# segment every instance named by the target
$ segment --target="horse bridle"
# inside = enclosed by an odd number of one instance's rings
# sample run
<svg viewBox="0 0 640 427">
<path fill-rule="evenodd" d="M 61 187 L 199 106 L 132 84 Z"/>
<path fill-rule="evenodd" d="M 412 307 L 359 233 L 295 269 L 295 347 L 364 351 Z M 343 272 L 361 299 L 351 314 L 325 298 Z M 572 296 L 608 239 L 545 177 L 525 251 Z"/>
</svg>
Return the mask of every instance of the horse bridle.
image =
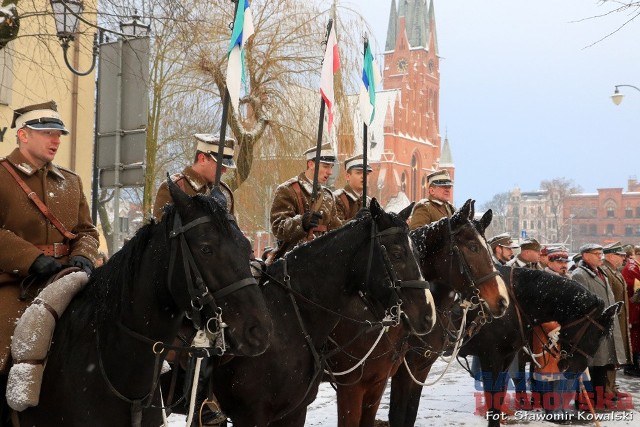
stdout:
<svg viewBox="0 0 640 427">
<path fill-rule="evenodd" d="M 453 271 L 453 257 L 456 256 L 459 262 L 460 273 L 465 277 L 470 284 L 472 294 L 468 301 L 470 302 L 473 308 L 480 307 L 483 312 L 481 302 L 479 286 L 489 280 L 501 274 L 495 269 L 490 273 L 484 276 L 477 278 L 474 277 L 469 264 L 464 254 L 459 247 L 455 240 L 455 235 L 461 231 L 463 227 L 460 227 L 454 230 L 451 225 L 451 220 L 447 221 L 450 243 L 450 249 L 449 254 L 451 258 L 450 270 Z M 466 300 L 466 295 L 461 296 Z"/>
<path fill-rule="evenodd" d="M 393 317 L 397 325 L 400 317 L 404 320 L 409 328 L 413 328 L 412 327 L 408 318 L 401 308 L 402 304 L 401 292 L 403 288 L 412 289 L 429 289 L 429 282 L 421 279 L 407 280 L 401 280 L 396 273 L 385 246 L 380 240 L 381 237 L 406 233 L 405 228 L 398 226 L 390 227 L 382 231 L 378 231 L 376 222 L 372 220 L 371 236 L 371 240 L 376 242 L 382 251 L 382 256 L 392 292 L 392 295 L 389 302 L 390 306 L 388 310 L 389 314 Z M 373 256 L 374 245 L 371 243 L 367 265 L 365 287 L 369 289 L 369 281 Z"/>
<path fill-rule="evenodd" d="M 169 234 L 169 240 L 177 243 L 171 245 L 169 262 L 168 285 L 171 290 L 173 267 L 176 259 L 178 246 L 180 247 L 187 286 L 191 301 L 191 311 L 186 314 L 192 321 L 197 330 L 202 328 L 201 310 L 208 305 L 213 309 L 215 315 L 208 319 L 205 326 L 208 332 L 212 334 L 218 332 L 223 324 L 222 319 L 222 309 L 217 305 L 216 301 L 247 286 L 258 284 L 254 277 L 242 279 L 220 289 L 212 294 L 209 291 L 196 264 L 191 251 L 186 241 L 185 232 L 199 225 L 213 221 L 212 216 L 203 216 L 183 225 L 179 213 L 175 213 L 173 228 Z M 236 223 L 232 215 L 227 214 L 229 220 Z M 210 321 L 215 321 L 215 325 L 212 329 Z"/>
<path fill-rule="evenodd" d="M 565 329 L 582 324 L 571 339 L 560 338 L 559 341 L 569 343 L 569 351 L 561 349 L 559 359 L 565 359 L 573 357 L 574 351 L 587 358 L 592 357 L 578 347 L 590 324 L 592 324 L 602 331 L 606 329 L 592 317 L 600 309 L 597 305 L 594 309 L 582 317 L 563 326 Z"/>
</svg>

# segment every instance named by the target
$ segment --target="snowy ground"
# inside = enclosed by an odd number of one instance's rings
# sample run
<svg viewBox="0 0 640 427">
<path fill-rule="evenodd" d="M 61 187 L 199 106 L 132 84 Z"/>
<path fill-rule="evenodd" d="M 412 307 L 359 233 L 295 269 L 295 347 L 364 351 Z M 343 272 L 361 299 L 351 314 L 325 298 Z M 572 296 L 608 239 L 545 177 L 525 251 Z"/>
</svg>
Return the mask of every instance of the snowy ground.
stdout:
<svg viewBox="0 0 640 427">
<path fill-rule="evenodd" d="M 434 385 L 424 389 L 422 396 L 416 427 L 439 426 L 452 426 L 483 427 L 488 424 L 482 416 L 474 415 L 476 408 L 476 399 L 475 394 L 480 391 L 476 389 L 473 379 L 457 363 L 453 363 L 449 370 L 439 382 Z M 630 392 L 632 396 L 634 410 L 618 412 L 597 414 L 606 417 L 616 416 L 623 419 L 610 421 L 604 419 L 599 423 L 603 427 L 637 426 L 640 421 L 640 378 L 628 377 L 618 370 L 618 383 L 621 391 Z M 327 384 L 322 384 L 316 400 L 309 408 L 306 426 L 337 426 L 337 419 L 334 390 Z M 547 427 L 556 425 L 549 422 L 536 420 L 532 418 L 543 413 L 539 411 L 519 412 L 520 420 L 511 420 L 507 425 L 526 425 L 530 427 Z M 380 407 L 377 418 L 381 420 L 387 420 L 389 400 L 389 388 L 387 388 Z M 445 366 L 444 362 L 436 362 L 429 378 L 434 379 L 441 373 Z M 170 427 L 184 426 L 184 418 L 170 417 Z M 582 425 L 595 425 L 593 421 Z"/>
</svg>

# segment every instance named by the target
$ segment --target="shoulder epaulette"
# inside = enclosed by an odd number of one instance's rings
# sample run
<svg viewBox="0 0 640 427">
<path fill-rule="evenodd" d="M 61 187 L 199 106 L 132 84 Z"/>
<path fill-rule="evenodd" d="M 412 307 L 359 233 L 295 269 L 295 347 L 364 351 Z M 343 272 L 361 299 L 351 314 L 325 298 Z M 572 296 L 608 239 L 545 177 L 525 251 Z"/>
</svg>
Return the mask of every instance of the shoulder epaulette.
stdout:
<svg viewBox="0 0 640 427">
<path fill-rule="evenodd" d="M 55 165 L 55 167 L 59 169 L 69 173 L 73 175 L 78 176 L 78 173 L 65 167 L 59 166 L 60 165 Z"/>
</svg>

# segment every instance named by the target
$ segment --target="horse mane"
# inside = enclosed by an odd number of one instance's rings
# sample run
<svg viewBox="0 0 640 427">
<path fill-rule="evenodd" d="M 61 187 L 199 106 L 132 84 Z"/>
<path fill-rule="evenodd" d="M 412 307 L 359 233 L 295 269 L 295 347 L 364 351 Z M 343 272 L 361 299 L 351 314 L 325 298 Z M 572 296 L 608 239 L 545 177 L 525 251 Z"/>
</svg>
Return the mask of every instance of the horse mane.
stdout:
<svg viewBox="0 0 640 427">
<path fill-rule="evenodd" d="M 580 316 L 597 307 L 600 311 L 604 309 L 604 301 L 575 281 L 558 275 L 543 271 L 523 268 L 515 268 L 514 273 L 515 282 L 514 287 L 519 302 L 522 307 L 535 307 L 534 311 L 547 310 L 552 310 L 554 320 L 562 323 Z M 536 317 L 531 320 L 536 323 Z"/>
<path fill-rule="evenodd" d="M 168 268 L 168 252 L 169 248 L 168 235 L 172 228 L 177 210 L 173 204 L 168 204 L 160 223 L 153 220 L 138 229 L 134 236 L 124 244 L 122 248 L 113 255 L 106 264 L 93 272 L 86 287 L 76 298 L 82 300 L 79 309 L 64 314 L 72 318 L 71 322 L 75 324 L 95 324 L 95 319 L 103 319 L 108 316 L 116 316 L 120 314 L 122 307 L 122 291 L 124 287 L 140 285 L 133 279 L 139 269 L 146 250 L 153 239 L 162 237 L 167 240 L 162 244 L 156 246 L 156 250 L 161 247 L 163 252 L 154 253 L 154 259 L 158 261 L 159 268 Z M 214 221 L 208 223 L 216 228 L 219 233 L 231 234 L 231 228 L 226 211 L 215 199 L 199 195 L 190 199 L 196 204 L 197 208 L 214 217 Z"/>
<path fill-rule="evenodd" d="M 414 246 L 417 250 L 421 261 L 427 257 L 434 254 L 443 247 L 445 236 L 448 232 L 450 218 L 444 217 L 439 220 L 413 230 L 409 233 Z"/>
</svg>

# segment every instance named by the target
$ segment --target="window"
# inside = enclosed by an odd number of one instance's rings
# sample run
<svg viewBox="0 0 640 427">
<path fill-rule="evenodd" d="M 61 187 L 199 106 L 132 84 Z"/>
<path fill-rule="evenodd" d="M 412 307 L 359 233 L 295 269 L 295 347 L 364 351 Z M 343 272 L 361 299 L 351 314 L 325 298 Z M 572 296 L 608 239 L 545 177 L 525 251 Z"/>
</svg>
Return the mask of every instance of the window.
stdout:
<svg viewBox="0 0 640 427">
<path fill-rule="evenodd" d="M 591 217 L 593 218 L 597 218 L 597 208 L 593 207 L 595 208 L 591 208 Z"/>
<path fill-rule="evenodd" d="M 638 225 L 636 229 L 636 236 L 640 236 L 640 225 Z"/>
<path fill-rule="evenodd" d="M 416 200 L 417 198 L 417 192 L 418 186 L 417 188 L 418 176 L 418 169 L 417 165 L 418 163 L 417 158 L 415 153 L 412 157 L 411 162 L 411 200 Z"/>
<path fill-rule="evenodd" d="M 597 235 L 597 226 L 595 224 L 591 224 L 589 228 L 590 233 L 589 234 L 593 236 Z"/>
<path fill-rule="evenodd" d="M 401 191 L 405 193 L 406 193 L 406 174 L 404 171 L 401 176 Z"/>
<path fill-rule="evenodd" d="M 541 229 L 542 227 L 541 222 L 542 221 L 538 220 L 537 225 L 538 229 Z"/>
<path fill-rule="evenodd" d="M 633 226 L 629 225 L 625 226 L 625 236 L 633 236 Z"/>
<path fill-rule="evenodd" d="M 586 235 L 587 233 L 587 225 L 581 224 L 579 227 L 579 231 L 581 235 Z"/>
<path fill-rule="evenodd" d="M 541 216 L 543 214 L 543 210 L 541 206 L 539 206 L 538 208 L 538 212 Z"/>
<path fill-rule="evenodd" d="M 606 227 L 606 235 L 608 235 L 609 236 L 614 234 L 614 225 L 612 224 L 607 224 Z"/>
<path fill-rule="evenodd" d="M 633 209 L 631 207 L 627 207 L 625 210 L 625 218 L 632 218 L 633 216 Z"/>
<path fill-rule="evenodd" d="M 634 216 L 639 217 L 640 217 L 640 206 L 638 207 L 636 207 L 636 215 Z"/>
<path fill-rule="evenodd" d="M 125 234 L 129 232 L 129 218 L 127 217 L 119 217 L 120 231 L 120 233 L 125 233 Z"/>
<path fill-rule="evenodd" d="M 422 177 L 421 184 L 421 198 L 427 198 L 428 191 L 427 190 L 427 179 L 426 175 Z"/>
<path fill-rule="evenodd" d="M 610 206 L 608 207 L 607 208 L 607 218 L 614 218 L 615 216 L 615 211 L 614 207 Z"/>
</svg>

